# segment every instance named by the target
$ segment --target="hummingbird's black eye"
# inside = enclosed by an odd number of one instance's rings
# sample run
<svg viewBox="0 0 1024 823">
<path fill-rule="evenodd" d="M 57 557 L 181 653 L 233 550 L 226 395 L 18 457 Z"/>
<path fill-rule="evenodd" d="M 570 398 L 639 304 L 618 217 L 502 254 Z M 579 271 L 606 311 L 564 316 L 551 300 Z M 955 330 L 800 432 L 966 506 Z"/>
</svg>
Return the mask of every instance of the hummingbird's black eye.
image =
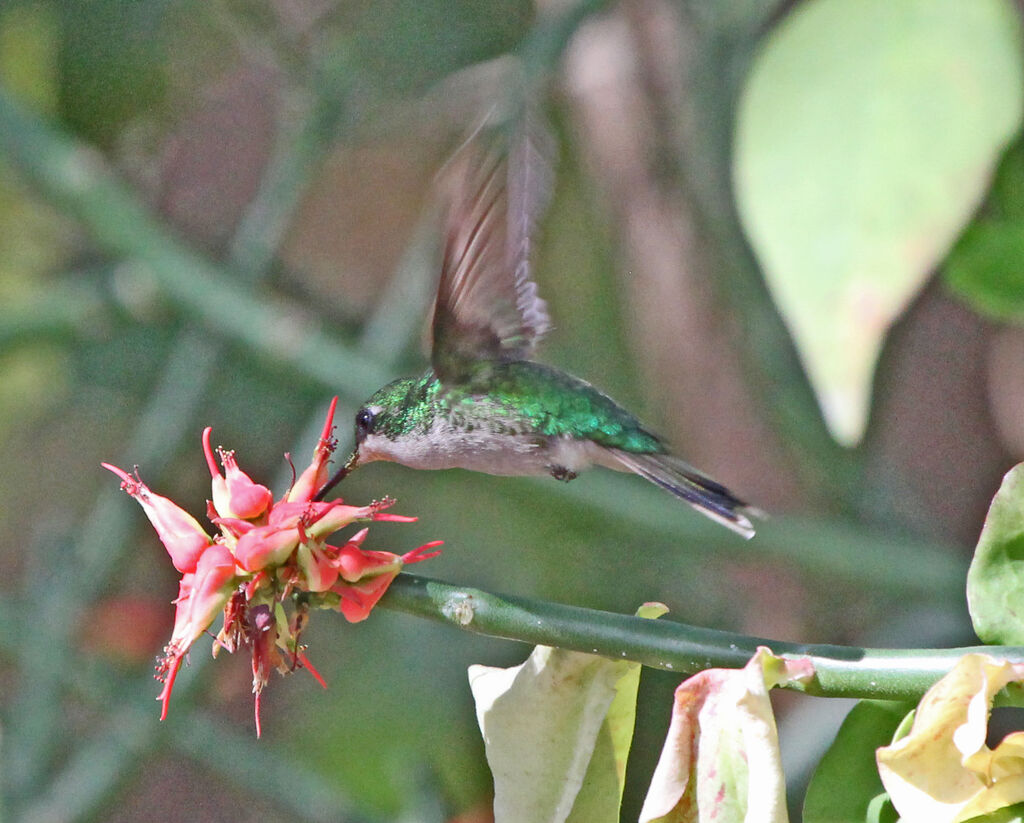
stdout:
<svg viewBox="0 0 1024 823">
<path fill-rule="evenodd" d="M 374 416 L 372 412 L 366 408 L 362 408 L 357 414 L 355 419 L 357 436 L 363 437 L 370 432 L 373 424 Z"/>
</svg>

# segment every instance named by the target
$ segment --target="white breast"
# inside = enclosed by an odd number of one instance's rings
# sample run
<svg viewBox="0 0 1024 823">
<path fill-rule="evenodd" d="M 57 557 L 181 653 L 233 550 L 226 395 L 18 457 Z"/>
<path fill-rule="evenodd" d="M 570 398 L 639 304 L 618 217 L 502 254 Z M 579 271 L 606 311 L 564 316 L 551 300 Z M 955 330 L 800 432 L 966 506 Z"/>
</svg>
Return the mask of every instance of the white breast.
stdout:
<svg viewBox="0 0 1024 823">
<path fill-rule="evenodd" d="M 535 436 L 498 434 L 479 428 L 469 431 L 451 426 L 449 422 L 438 420 L 428 432 L 392 440 L 382 435 L 367 435 L 360 447 L 360 462 L 379 460 L 393 461 L 417 469 L 461 468 L 497 475 L 538 475 L 548 473 L 552 466 L 561 466 L 573 472 L 579 472 L 597 462 L 604 463 L 601 447 L 589 442 L 565 438 L 539 438 Z"/>
</svg>

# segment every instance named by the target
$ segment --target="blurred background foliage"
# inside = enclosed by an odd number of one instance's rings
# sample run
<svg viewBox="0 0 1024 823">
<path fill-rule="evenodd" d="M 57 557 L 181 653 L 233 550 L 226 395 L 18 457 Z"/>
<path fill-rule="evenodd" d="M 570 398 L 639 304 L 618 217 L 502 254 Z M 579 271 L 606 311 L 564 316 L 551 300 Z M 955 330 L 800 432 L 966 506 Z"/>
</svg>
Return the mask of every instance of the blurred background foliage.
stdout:
<svg viewBox="0 0 1024 823">
<path fill-rule="evenodd" d="M 264 740 L 253 740 L 247 661 L 222 658 L 212 667 L 201 642 L 161 725 L 149 665 L 169 635 L 176 576 L 147 524 L 98 463 L 137 464 L 152 488 L 200 512 L 208 486 L 198 438 L 206 424 L 255 476 L 288 485 L 284 451 L 306 459 L 330 396 L 339 393 L 345 422 L 378 384 L 422 368 L 425 325 L 436 270 L 430 180 L 469 126 L 507 90 L 514 57 L 548 112 L 561 147 L 554 201 L 540 231 L 536 272 L 556 324 L 542 358 L 593 381 L 639 413 L 692 461 L 774 515 L 747 544 L 633 478 L 592 472 L 571 485 L 374 465 L 346 480 L 341 492 L 355 502 L 391 494 L 418 524 L 375 526 L 373 545 L 400 551 L 442 537 L 447 550 L 423 572 L 453 582 L 629 613 L 644 600 L 664 600 L 676 620 L 791 640 L 920 646 L 970 642 L 962 584 L 971 547 L 1002 473 L 1024 454 L 1024 233 L 1024 155 L 1014 114 L 979 143 L 948 199 L 955 216 L 890 311 L 896 322 L 868 327 L 848 344 L 880 347 L 862 441 L 842 448 L 831 435 L 783 320 L 742 230 L 733 196 L 734 132 L 750 72 L 809 7 L 914 31 L 914 20 L 888 20 L 877 3 L 666 0 L 533 2 L 270 0 L 7 0 L 0 5 L 0 437 L 8 468 L 2 473 L 3 797 L 8 819 L 27 820 L 486 820 L 489 785 L 465 674 L 467 664 L 514 665 L 528 650 L 380 610 L 357 627 L 321 613 L 309 629 L 310 656 L 331 685 L 325 693 L 305 675 L 273 682 L 264 695 Z M 675 675 L 645 671 L 623 820 L 635 817 L 665 732 Z M 846 706 L 784 696 L 781 735 L 789 773 L 798 792 Z M 1004 93 L 1019 100 L 1019 5 L 985 2 L 1002 28 L 974 28 L 1010 57 Z M 779 117 L 760 151 L 796 130 L 803 83 L 817 74 L 805 65 L 760 110 Z M 807 180 L 790 167 L 774 189 L 817 183 L 824 210 L 840 187 L 817 162 L 810 142 Z M 883 74 L 871 95 L 908 107 L 915 98 Z M 912 144 L 913 118 L 892 122 L 879 140 Z M 856 75 L 864 57 L 852 48 L 821 50 Z M 956 3 L 934 3 L 930 14 L 957 32 Z M 918 58 L 895 44 L 885 58 L 895 71 Z M 818 119 L 854 103 L 852 91 L 814 110 Z M 947 49 L 953 78 L 969 74 L 970 58 Z M 753 230 L 750 236 L 769 274 L 774 264 Z M 870 195 L 901 215 L 881 184 Z M 991 188 L 991 170 L 1012 137 Z"/>
</svg>

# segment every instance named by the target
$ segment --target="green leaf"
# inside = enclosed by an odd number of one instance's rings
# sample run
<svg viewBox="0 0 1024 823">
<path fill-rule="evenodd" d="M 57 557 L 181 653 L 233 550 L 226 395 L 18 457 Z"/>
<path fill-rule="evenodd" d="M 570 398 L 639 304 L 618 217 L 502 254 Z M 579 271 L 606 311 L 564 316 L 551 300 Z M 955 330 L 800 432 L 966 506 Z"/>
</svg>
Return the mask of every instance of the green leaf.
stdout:
<svg viewBox="0 0 1024 823">
<path fill-rule="evenodd" d="M 986 210 L 995 218 L 1008 221 L 1024 219 L 1024 140 L 1019 139 L 1006 153 L 1000 163 L 992 188 Z"/>
<path fill-rule="evenodd" d="M 886 331 L 946 253 L 982 197 L 999 154 L 1019 127 L 1022 107 L 1021 31 L 1017 11 L 1009 0 L 900 0 L 814 0 L 799 4 L 769 37 L 747 80 L 737 116 L 734 181 L 740 216 L 775 300 L 792 333 L 833 435 L 847 444 L 858 440 L 864 430 L 876 360 Z"/>
<path fill-rule="evenodd" d="M 898 823 L 899 817 L 892 804 L 887 793 L 884 792 L 871 799 L 868 805 L 865 817 L 866 823 Z"/>
<path fill-rule="evenodd" d="M 1000 320 L 1015 320 L 1024 317 L 1024 225 L 1017 222 L 988 221 L 974 225 L 967 230 L 945 266 L 946 283 L 973 308 L 980 313 Z"/>
<path fill-rule="evenodd" d="M 1006 474 L 990 506 L 967 576 L 967 599 L 974 630 L 984 643 L 1016 645 L 1024 643 L 1024 464 L 1018 464 Z"/>
<path fill-rule="evenodd" d="M 1024 218 L 1024 141 L 1018 141 L 1001 161 L 986 207 L 986 217 L 975 221 L 961 236 L 944 267 L 945 282 L 953 292 L 965 300 L 976 312 L 1002 320 L 1019 320 L 1024 317 L 1024 229 L 1020 223 Z"/>
<path fill-rule="evenodd" d="M 862 700 L 850 711 L 839 730 L 834 741 L 816 769 L 805 795 L 803 814 L 803 823 L 851 823 L 855 821 L 888 820 L 895 821 L 896 815 L 891 806 L 882 799 L 877 799 L 884 791 L 876 766 L 875 749 L 890 743 L 895 730 L 905 715 L 914 707 L 910 704 L 892 701 Z"/>
<path fill-rule="evenodd" d="M 470 666 L 469 677 L 495 787 L 494 815 L 496 823 L 562 823 L 617 823 L 635 715 L 636 697 L 641 665 L 542 646 L 536 647 L 524 664 L 506 669 L 481 666 Z M 668 611 L 662 604 L 646 604 L 636 612 L 640 617 L 655 618 Z"/>
</svg>

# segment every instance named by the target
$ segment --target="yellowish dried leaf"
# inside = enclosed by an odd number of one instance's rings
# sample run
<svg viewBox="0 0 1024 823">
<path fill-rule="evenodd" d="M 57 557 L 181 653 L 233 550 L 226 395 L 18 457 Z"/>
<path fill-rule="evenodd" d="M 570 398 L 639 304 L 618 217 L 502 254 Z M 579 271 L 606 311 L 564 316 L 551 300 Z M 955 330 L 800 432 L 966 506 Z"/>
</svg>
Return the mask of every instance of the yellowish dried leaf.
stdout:
<svg viewBox="0 0 1024 823">
<path fill-rule="evenodd" d="M 985 743 L 993 696 L 1009 683 L 1024 680 L 1024 665 L 1014 664 L 981 654 L 968 654 L 953 669 L 927 692 L 919 705 L 909 735 L 877 751 L 877 760 L 882 781 L 903 823 L 958 823 L 1024 800 L 1024 732 L 1012 732 L 992 750 Z"/>
</svg>

